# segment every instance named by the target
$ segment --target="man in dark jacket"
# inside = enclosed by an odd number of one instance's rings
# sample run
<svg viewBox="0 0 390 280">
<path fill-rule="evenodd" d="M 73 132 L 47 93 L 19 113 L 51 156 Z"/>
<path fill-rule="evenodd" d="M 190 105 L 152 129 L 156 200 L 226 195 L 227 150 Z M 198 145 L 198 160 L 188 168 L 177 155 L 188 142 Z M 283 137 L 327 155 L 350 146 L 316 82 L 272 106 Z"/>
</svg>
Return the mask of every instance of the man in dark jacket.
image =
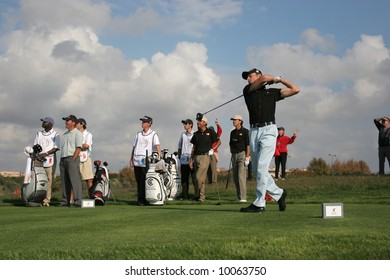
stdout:
<svg viewBox="0 0 390 280">
<path fill-rule="evenodd" d="M 390 167 L 390 119 L 387 117 L 381 117 L 379 118 L 374 119 L 374 122 L 379 131 L 378 140 L 378 146 L 379 168 L 379 175 L 384 175 L 384 171 L 385 159 L 387 158 Z"/>
</svg>

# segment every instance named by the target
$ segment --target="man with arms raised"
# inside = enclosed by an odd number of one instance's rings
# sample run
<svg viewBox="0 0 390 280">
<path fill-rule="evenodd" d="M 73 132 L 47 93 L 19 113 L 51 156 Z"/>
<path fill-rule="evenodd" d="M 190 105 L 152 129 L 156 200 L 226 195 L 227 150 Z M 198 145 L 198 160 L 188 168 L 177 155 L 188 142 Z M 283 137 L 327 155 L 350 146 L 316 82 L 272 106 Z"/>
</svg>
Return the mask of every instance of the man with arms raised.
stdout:
<svg viewBox="0 0 390 280">
<path fill-rule="evenodd" d="M 257 69 L 253 69 L 242 73 L 242 78 L 248 81 L 248 83 L 243 90 L 245 102 L 249 113 L 250 131 L 250 150 L 253 169 L 256 176 L 256 199 L 252 204 L 245 208 L 241 208 L 240 212 L 264 212 L 266 205 L 265 195 L 268 192 L 270 196 L 278 202 L 280 211 L 284 211 L 286 207 L 285 199 L 287 192 L 276 185 L 271 175 L 269 174 L 268 169 L 275 151 L 276 139 L 278 133 L 275 121 L 275 116 L 276 102 L 282 100 L 287 97 L 297 94 L 300 90 L 294 83 L 280 76 L 275 76 L 263 73 Z M 280 83 L 285 87 L 281 88 L 269 88 L 265 85 Z"/>
</svg>

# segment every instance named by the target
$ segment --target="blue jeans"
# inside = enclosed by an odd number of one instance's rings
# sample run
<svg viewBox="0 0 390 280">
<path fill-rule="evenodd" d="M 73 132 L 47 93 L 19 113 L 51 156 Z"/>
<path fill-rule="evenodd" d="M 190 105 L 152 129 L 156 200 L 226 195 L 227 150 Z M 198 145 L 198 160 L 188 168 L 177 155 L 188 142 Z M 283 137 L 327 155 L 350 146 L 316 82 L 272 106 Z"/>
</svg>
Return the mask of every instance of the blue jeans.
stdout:
<svg viewBox="0 0 390 280">
<path fill-rule="evenodd" d="M 269 125 L 262 127 L 250 129 L 250 147 L 251 159 L 253 167 L 253 171 L 256 177 L 256 200 L 252 203 L 259 207 L 265 207 L 266 202 L 265 198 L 266 192 L 275 200 L 278 201 L 284 191 L 276 185 L 274 180 L 268 170 L 274 154 L 276 145 L 276 138 L 278 133 L 276 125 Z"/>
</svg>

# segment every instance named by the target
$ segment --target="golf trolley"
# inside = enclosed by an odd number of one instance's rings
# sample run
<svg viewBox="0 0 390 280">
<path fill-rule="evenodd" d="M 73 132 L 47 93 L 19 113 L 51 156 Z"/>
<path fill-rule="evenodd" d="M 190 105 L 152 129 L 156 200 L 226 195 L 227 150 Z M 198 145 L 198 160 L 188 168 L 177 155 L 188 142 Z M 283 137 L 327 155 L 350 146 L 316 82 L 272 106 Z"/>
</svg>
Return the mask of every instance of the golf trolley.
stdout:
<svg viewBox="0 0 390 280">
<path fill-rule="evenodd" d="M 99 205 L 103 206 L 105 205 L 105 201 L 108 200 L 111 194 L 111 190 L 109 182 L 109 172 L 107 168 L 108 164 L 107 162 L 103 162 L 103 166 L 100 160 L 95 160 L 94 163 L 96 171 L 93 179 L 93 183 L 92 186 L 89 191 L 89 196 L 90 198 L 95 200 L 95 205 Z"/>
<path fill-rule="evenodd" d="M 41 206 L 43 201 L 47 195 L 48 187 L 48 177 L 46 172 L 43 166 L 44 158 L 38 154 L 42 152 L 42 148 L 38 143 L 32 147 L 28 145 L 25 149 L 24 152 L 28 157 L 25 170 L 24 182 L 23 183 L 21 195 L 22 200 L 24 200 L 27 206 Z"/>
<path fill-rule="evenodd" d="M 146 199 L 150 205 L 164 205 L 165 200 L 172 200 L 181 195 L 181 180 L 179 174 L 179 162 L 176 156 L 172 154 L 170 157 L 167 157 L 168 150 L 164 148 L 163 152 L 163 156 L 162 160 L 157 152 L 153 152 L 149 158 L 147 155 L 147 170 L 145 186 L 145 193 Z"/>
</svg>

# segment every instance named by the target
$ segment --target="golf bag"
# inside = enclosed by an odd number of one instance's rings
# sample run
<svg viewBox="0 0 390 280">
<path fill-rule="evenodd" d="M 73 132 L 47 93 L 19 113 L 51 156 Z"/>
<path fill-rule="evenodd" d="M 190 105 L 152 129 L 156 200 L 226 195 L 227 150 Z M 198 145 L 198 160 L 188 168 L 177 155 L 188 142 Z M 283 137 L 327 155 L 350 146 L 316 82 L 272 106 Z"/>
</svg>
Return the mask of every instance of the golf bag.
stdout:
<svg viewBox="0 0 390 280">
<path fill-rule="evenodd" d="M 180 166 L 180 162 L 178 158 L 175 154 L 171 154 L 171 156 L 167 157 L 168 150 L 164 148 L 163 153 L 163 158 L 165 162 L 165 171 L 163 174 L 163 181 L 167 191 L 167 199 L 169 200 L 173 200 L 181 196 L 182 191 L 181 188 Z"/>
<path fill-rule="evenodd" d="M 107 162 L 104 162 L 102 167 L 100 160 L 95 160 L 94 163 L 96 169 L 94 177 L 92 186 L 89 191 L 89 196 L 90 198 L 95 200 L 95 205 L 99 205 L 103 206 L 105 205 L 105 201 L 109 199 L 111 192 L 109 181 L 109 172 L 107 168 L 108 165 Z"/>
<path fill-rule="evenodd" d="M 164 184 L 163 178 L 163 174 L 165 171 L 165 164 L 164 160 L 160 160 L 159 153 L 153 152 L 151 157 L 147 157 L 147 170 L 145 184 L 145 197 L 147 201 L 148 201 L 150 205 L 163 205 L 167 195 L 166 188 Z"/>
<path fill-rule="evenodd" d="M 48 177 L 43 165 L 44 158 L 39 157 L 39 153 L 42 152 L 42 148 L 38 143 L 32 147 L 29 146 L 25 148 L 24 152 L 28 157 L 26 165 L 24 180 L 21 193 L 22 200 L 24 200 L 27 206 L 41 206 L 41 205 L 47 194 L 48 188 Z"/>
</svg>

